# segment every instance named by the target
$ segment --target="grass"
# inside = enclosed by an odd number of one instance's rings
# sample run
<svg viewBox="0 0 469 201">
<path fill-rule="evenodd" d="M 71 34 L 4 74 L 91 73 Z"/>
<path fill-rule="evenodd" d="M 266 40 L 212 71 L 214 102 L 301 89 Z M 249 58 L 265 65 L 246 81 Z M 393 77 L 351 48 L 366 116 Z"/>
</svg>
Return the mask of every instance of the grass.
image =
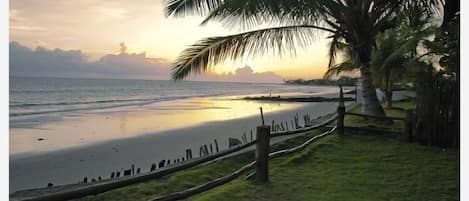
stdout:
<svg viewBox="0 0 469 201">
<path fill-rule="evenodd" d="M 335 135 L 331 135 L 310 146 L 306 150 L 290 156 L 272 160 L 269 171 L 270 183 L 263 185 L 242 179 L 238 179 L 226 185 L 190 198 L 197 201 L 212 200 L 226 201 L 239 200 L 277 200 L 281 201 L 294 200 L 403 200 L 423 201 L 459 200 L 459 178 L 458 155 L 456 150 L 445 150 L 400 142 L 395 139 L 373 135 L 350 135 L 342 137 Z M 386 110 L 387 114 L 391 116 L 404 116 L 404 109 L 409 109 L 413 107 L 413 103 L 407 102 L 399 102 L 395 104 L 396 109 Z M 364 118 L 349 116 L 345 124 L 369 124 L 376 125 L 381 123 L 365 123 Z"/>
<path fill-rule="evenodd" d="M 75 200 L 86 201 L 99 201 L 103 200 L 116 201 L 144 201 L 171 193 L 184 190 L 213 180 L 231 173 L 246 164 L 254 160 L 255 156 L 253 150 L 242 154 L 215 162 L 193 168 L 175 173 L 166 177 L 128 186 L 114 190 L 95 196 L 89 196 Z M 309 133 L 306 135 L 284 141 L 271 147 L 271 151 L 281 150 L 293 146 L 299 145 L 307 139 L 313 136 L 321 133 L 321 131 L 315 131 Z"/>
<path fill-rule="evenodd" d="M 229 183 L 190 198 L 197 201 L 212 200 L 228 201 L 253 200 L 271 200 L 275 201 L 296 200 L 423 200 L 427 201 L 438 200 L 459 200 L 459 171 L 457 150 L 446 150 L 414 144 L 404 143 L 392 138 L 375 135 L 348 135 L 344 136 L 330 135 L 309 146 L 304 150 L 298 153 L 271 160 L 269 166 L 270 182 L 266 184 L 257 184 L 251 180 L 247 180 L 241 177 Z M 165 178 L 129 186 L 95 196 L 86 197 L 80 200 L 145 200 L 189 188 L 228 174 L 254 159 L 254 154 L 250 152 L 235 157 L 208 164 L 174 174 Z M 297 145 L 320 132 L 316 131 L 297 138 L 291 139 L 273 147 L 273 151 Z M 412 108 L 414 104 L 407 102 L 399 102 L 394 104 L 397 109 L 386 109 L 387 114 L 391 116 L 401 116 L 405 114 L 403 109 Z M 359 117 L 347 116 L 345 125 L 356 125 L 383 126 L 382 122 L 369 122 Z M 392 125 L 384 124 L 389 127 L 400 127 L 400 123 L 396 122 Z"/>
</svg>

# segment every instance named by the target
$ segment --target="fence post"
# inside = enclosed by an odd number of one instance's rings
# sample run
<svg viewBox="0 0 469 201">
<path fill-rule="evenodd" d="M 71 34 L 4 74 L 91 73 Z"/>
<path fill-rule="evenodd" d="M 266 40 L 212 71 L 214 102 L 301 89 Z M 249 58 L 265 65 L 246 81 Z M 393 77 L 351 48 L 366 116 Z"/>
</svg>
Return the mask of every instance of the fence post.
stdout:
<svg viewBox="0 0 469 201">
<path fill-rule="evenodd" d="M 257 129 L 256 137 L 257 141 L 256 146 L 256 180 L 259 182 L 264 183 L 268 182 L 268 159 L 270 139 L 269 137 L 270 133 L 270 127 L 268 126 L 262 125 L 264 126 L 258 126 Z"/>
<path fill-rule="evenodd" d="M 356 83 L 355 88 L 355 101 L 357 104 L 358 100 L 358 86 Z"/>
<path fill-rule="evenodd" d="M 409 142 L 413 142 L 413 131 L 414 119 L 414 115 L 413 110 L 407 110 L 405 121 L 404 134 L 404 139 L 402 140 L 405 140 Z"/>
<path fill-rule="evenodd" d="M 338 107 L 337 110 L 337 128 L 339 135 L 344 135 L 344 122 L 345 110 L 344 99 L 343 94 L 342 85 L 339 85 L 340 90 L 340 94 Z"/>
</svg>

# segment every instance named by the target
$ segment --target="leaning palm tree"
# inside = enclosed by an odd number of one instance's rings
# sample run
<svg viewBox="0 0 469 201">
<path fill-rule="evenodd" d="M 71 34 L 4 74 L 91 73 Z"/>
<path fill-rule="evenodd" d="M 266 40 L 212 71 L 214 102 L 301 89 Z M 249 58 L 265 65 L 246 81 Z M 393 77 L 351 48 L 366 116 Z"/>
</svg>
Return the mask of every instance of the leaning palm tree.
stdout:
<svg viewBox="0 0 469 201">
<path fill-rule="evenodd" d="M 166 5 L 166 16 L 184 16 L 192 14 L 198 14 L 206 16 L 202 24 L 215 20 L 220 22 L 229 27 L 241 27 L 245 29 L 250 29 L 257 25 L 268 23 L 274 27 L 254 30 L 232 35 L 206 38 L 199 41 L 183 51 L 181 55 L 177 58 L 172 76 L 174 80 L 183 79 L 192 73 L 200 73 L 227 59 L 233 60 L 249 55 L 254 57 L 269 52 L 282 55 L 286 52 L 295 54 L 296 48 L 306 46 L 314 40 L 318 32 L 324 32 L 332 42 L 330 60 L 330 64 L 334 63 L 335 58 L 334 49 L 337 42 L 344 42 L 351 51 L 353 63 L 360 67 L 364 105 L 364 114 L 384 116 L 384 111 L 377 98 L 371 74 L 370 59 L 376 34 L 388 28 L 394 20 L 396 12 L 406 7 L 407 2 L 417 0 L 167 0 Z M 433 0 L 418 0 L 423 4 L 427 4 Z"/>
</svg>

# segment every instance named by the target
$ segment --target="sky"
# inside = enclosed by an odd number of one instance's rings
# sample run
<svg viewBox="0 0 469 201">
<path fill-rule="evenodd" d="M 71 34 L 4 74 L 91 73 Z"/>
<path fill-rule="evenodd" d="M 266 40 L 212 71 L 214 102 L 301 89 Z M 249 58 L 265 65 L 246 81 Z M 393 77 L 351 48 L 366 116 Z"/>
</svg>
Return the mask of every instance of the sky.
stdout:
<svg viewBox="0 0 469 201">
<path fill-rule="evenodd" d="M 244 30 L 233 28 L 228 28 L 216 22 L 203 26 L 199 25 L 203 18 L 199 16 L 173 17 L 164 17 L 164 0 L 142 0 L 138 1 L 124 0 L 91 0 L 69 1 L 47 0 L 10 0 L 10 52 L 15 52 L 15 56 L 10 53 L 11 61 L 20 61 L 27 58 L 22 54 L 26 51 L 12 51 L 11 47 L 18 48 L 27 48 L 37 55 L 32 57 L 41 61 L 44 52 L 51 54 L 69 53 L 80 58 L 85 65 L 105 65 L 108 59 L 121 59 L 125 56 L 133 62 L 141 64 L 140 66 L 126 66 L 125 72 L 129 73 L 129 78 L 144 78 L 138 75 L 148 75 L 148 69 L 142 70 L 144 68 L 157 68 L 153 71 L 166 74 L 166 80 L 172 63 L 182 50 L 188 46 L 203 38 L 238 33 Z M 216 74 L 232 79 L 232 75 L 249 66 L 251 74 L 260 75 L 273 73 L 284 79 L 300 78 L 309 79 L 322 77 L 327 68 L 328 57 L 326 36 L 319 34 L 316 42 L 307 48 L 298 50 L 296 57 L 269 55 L 256 58 L 244 59 L 233 62 L 226 62 L 215 67 L 205 78 L 209 79 Z M 23 64 L 34 64 L 33 60 L 23 61 Z M 73 76 L 84 77 L 83 73 L 77 72 Z M 55 59 L 51 65 L 59 65 L 60 61 Z M 48 55 L 56 59 L 64 55 Z M 205 77 L 190 76 L 197 80 Z M 123 53 L 122 44 L 126 48 Z M 123 70 L 120 75 L 125 77 Z M 10 71 L 18 72 L 12 69 L 10 65 Z M 164 73 L 159 68 L 166 69 Z M 61 69 L 57 66 L 54 70 Z M 27 52 L 30 57 L 31 52 Z"/>
</svg>

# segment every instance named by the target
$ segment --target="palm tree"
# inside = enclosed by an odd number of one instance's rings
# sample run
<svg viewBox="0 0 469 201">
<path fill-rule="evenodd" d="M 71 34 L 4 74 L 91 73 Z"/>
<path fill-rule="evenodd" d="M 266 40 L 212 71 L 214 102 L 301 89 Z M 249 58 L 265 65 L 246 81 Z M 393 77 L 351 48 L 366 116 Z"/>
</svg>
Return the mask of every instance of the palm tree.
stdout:
<svg viewBox="0 0 469 201">
<path fill-rule="evenodd" d="M 376 96 L 376 92 L 373 83 L 370 65 L 371 54 L 376 35 L 392 25 L 397 12 L 401 9 L 405 8 L 409 1 L 416 0 L 167 0 L 166 5 L 166 16 L 184 16 L 190 14 L 196 14 L 207 15 L 202 24 L 216 20 L 231 28 L 239 25 L 244 28 L 251 28 L 256 25 L 267 23 L 276 26 L 268 28 L 254 30 L 232 35 L 206 38 L 199 41 L 183 51 L 181 55 L 176 60 L 172 78 L 176 80 L 185 78 L 191 73 L 199 73 L 227 59 L 236 59 L 246 55 L 255 56 L 264 54 L 268 51 L 282 55 L 287 51 L 294 55 L 296 48 L 306 46 L 314 40 L 317 32 L 327 33 L 332 42 L 330 54 L 330 64 L 334 65 L 336 44 L 344 42 L 351 51 L 351 57 L 354 64 L 359 67 L 361 76 L 365 114 L 384 116 L 385 114 Z M 432 0 L 417 0 L 422 4 L 434 4 Z"/>
<path fill-rule="evenodd" d="M 392 95 L 393 85 L 396 80 L 402 80 L 409 77 L 409 73 L 405 73 L 413 71 L 417 63 L 422 57 L 417 50 L 422 42 L 426 42 L 428 37 L 435 34 L 435 29 L 431 24 L 431 14 L 417 4 L 400 13 L 398 17 L 399 25 L 376 35 L 376 39 L 371 58 L 371 69 L 373 72 L 373 76 L 374 85 L 378 87 L 384 91 L 387 107 L 392 108 Z M 341 74 L 358 70 L 360 67 L 354 64 L 351 57 L 351 50 L 344 44 L 340 42 L 336 44 L 335 53 L 340 52 L 343 56 L 342 63 L 331 65 L 324 75 L 324 79 L 330 79 Z"/>
</svg>

